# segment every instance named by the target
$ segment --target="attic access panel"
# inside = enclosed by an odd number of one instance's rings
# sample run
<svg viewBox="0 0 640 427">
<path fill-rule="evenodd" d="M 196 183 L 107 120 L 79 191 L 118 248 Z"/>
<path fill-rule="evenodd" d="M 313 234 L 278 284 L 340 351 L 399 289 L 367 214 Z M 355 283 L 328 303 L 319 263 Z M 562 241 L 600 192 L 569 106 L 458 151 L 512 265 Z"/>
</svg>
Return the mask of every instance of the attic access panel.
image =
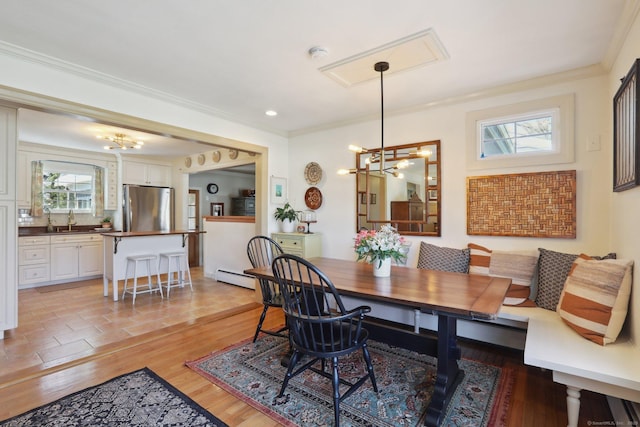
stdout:
<svg viewBox="0 0 640 427">
<path fill-rule="evenodd" d="M 576 170 L 485 176 L 467 178 L 467 235 L 478 235 L 561 238 L 576 238 Z"/>
</svg>

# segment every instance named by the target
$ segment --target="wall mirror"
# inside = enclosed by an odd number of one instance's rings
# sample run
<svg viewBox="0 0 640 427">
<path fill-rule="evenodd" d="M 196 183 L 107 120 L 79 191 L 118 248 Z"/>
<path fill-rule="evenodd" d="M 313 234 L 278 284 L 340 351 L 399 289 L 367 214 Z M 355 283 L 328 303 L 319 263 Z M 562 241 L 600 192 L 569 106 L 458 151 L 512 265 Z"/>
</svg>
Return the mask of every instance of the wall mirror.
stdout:
<svg viewBox="0 0 640 427">
<path fill-rule="evenodd" d="M 404 235 L 423 235 L 440 236 L 441 224 L 441 182 L 440 140 L 431 141 L 367 150 L 356 154 L 356 181 L 357 229 L 377 229 L 384 224 L 390 224 Z"/>
</svg>

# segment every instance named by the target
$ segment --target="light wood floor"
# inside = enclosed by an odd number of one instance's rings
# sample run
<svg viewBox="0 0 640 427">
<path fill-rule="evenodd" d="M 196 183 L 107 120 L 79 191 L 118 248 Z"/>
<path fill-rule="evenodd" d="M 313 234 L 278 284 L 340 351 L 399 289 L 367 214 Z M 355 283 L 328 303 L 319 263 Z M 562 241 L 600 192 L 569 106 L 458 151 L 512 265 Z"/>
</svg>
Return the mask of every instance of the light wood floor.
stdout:
<svg viewBox="0 0 640 427">
<path fill-rule="evenodd" d="M 133 308 L 130 300 L 115 302 L 102 296 L 101 280 L 80 288 L 59 290 L 43 293 L 36 290 L 20 291 L 20 327 L 0 342 L 0 421 L 74 392 L 105 381 L 115 376 L 147 366 L 231 426 L 277 426 L 275 422 L 212 384 L 185 366 L 184 361 L 192 360 L 252 336 L 261 310 L 252 291 L 203 278 L 201 269 L 192 269 L 194 280 L 194 294 L 185 289 L 172 290 L 171 300 L 161 301 L 157 295 L 141 295 Z M 551 380 L 551 373 L 522 365 L 522 352 L 465 342 L 461 344 L 463 356 L 513 369 L 516 377 L 507 422 L 507 426 L 567 426 L 565 388 Z M 605 398 L 598 394 L 583 391 L 580 426 L 612 420 Z M 282 314 L 269 312 L 266 326 L 275 328 L 283 323 Z"/>
</svg>

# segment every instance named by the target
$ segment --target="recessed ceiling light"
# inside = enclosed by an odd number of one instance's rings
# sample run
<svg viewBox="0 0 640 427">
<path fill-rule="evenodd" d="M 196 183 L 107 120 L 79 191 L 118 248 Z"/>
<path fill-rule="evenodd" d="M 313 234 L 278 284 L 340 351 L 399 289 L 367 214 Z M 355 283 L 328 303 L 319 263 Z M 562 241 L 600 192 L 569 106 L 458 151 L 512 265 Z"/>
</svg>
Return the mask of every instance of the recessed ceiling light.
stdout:
<svg viewBox="0 0 640 427">
<path fill-rule="evenodd" d="M 268 116 L 273 117 L 278 115 L 277 111 L 273 110 L 268 110 L 264 113 Z"/>
</svg>

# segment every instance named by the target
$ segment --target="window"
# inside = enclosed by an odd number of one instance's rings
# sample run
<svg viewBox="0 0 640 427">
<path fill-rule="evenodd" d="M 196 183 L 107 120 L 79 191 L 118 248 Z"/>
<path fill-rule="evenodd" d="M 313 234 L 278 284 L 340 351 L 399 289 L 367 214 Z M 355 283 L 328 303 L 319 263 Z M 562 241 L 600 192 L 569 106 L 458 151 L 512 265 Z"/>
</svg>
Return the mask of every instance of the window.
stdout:
<svg viewBox="0 0 640 427">
<path fill-rule="evenodd" d="M 574 161 L 574 102 L 573 95 L 560 96 L 471 112 L 467 114 L 467 164 L 469 169 L 502 168 L 559 163 L 570 163 Z"/>
<path fill-rule="evenodd" d="M 94 201 L 94 167 L 90 165 L 82 164 L 53 161 L 43 161 L 43 207 L 49 208 L 52 212 L 59 211 L 66 211 L 73 210 L 77 212 L 92 212 Z"/>
<path fill-rule="evenodd" d="M 518 117 L 508 117 L 492 120 L 478 121 L 478 130 L 480 157 L 485 158 L 495 156 L 518 156 L 533 153 L 557 151 L 557 134 L 554 130 L 558 114 L 558 109 L 554 109 Z"/>
</svg>

